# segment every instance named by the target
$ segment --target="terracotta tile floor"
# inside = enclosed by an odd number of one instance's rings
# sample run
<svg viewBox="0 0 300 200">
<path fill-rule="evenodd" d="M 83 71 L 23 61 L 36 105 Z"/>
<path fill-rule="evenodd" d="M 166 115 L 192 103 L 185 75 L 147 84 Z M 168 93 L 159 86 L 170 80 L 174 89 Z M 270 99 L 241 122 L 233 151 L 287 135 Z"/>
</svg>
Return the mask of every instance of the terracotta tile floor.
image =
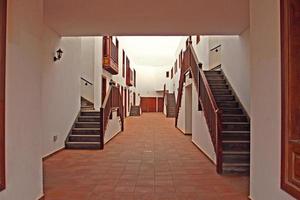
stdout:
<svg viewBox="0 0 300 200">
<path fill-rule="evenodd" d="M 192 144 L 190 136 L 185 136 L 174 127 L 174 119 L 167 119 L 161 114 L 150 113 L 148 114 L 143 114 L 142 117 L 133 117 L 126 119 L 125 132 L 121 133 L 105 146 L 104 151 L 65 150 L 55 155 L 44 162 L 45 182 L 44 188 L 46 200 L 105 200 L 109 199 L 120 200 L 236 200 L 240 200 L 247 199 L 249 181 L 248 177 L 226 177 L 217 175 L 214 167 L 202 153 Z"/>
</svg>

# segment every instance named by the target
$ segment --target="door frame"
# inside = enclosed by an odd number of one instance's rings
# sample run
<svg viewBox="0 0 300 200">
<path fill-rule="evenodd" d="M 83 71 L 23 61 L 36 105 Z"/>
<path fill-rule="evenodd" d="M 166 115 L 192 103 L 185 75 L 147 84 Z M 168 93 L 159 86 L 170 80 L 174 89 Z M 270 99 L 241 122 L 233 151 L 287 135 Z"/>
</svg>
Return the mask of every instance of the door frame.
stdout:
<svg viewBox="0 0 300 200">
<path fill-rule="evenodd" d="M 6 57 L 6 40 L 7 18 L 7 0 L 0 0 L 0 14 L 1 12 L 0 21 L 0 73 L 0 191 L 4 190 L 6 187 L 5 164 L 5 79 Z"/>
<path fill-rule="evenodd" d="M 299 92 L 297 87 L 293 87 L 300 81 L 300 78 L 292 77 L 297 69 L 296 74 L 300 73 L 298 66 L 299 61 L 295 62 L 294 58 L 300 58 L 295 56 L 292 46 L 295 43 L 299 43 L 300 39 L 291 36 L 296 35 L 293 31 L 297 30 L 300 32 L 299 24 L 295 24 L 296 19 L 295 18 L 299 16 L 293 16 L 292 6 L 297 0 L 281 0 L 280 4 L 281 18 L 281 80 L 282 92 L 281 96 L 282 100 L 281 111 L 282 111 L 281 122 L 282 127 L 281 130 L 282 137 L 281 144 L 281 188 L 285 191 L 300 200 L 300 193 L 299 174 L 300 168 L 295 167 L 300 160 L 299 156 L 300 154 L 300 137 L 294 132 L 300 128 L 298 121 L 299 116 L 294 114 L 298 109 L 293 108 L 300 97 L 294 95 Z M 297 1 L 297 12 L 300 12 L 300 3 Z"/>
</svg>

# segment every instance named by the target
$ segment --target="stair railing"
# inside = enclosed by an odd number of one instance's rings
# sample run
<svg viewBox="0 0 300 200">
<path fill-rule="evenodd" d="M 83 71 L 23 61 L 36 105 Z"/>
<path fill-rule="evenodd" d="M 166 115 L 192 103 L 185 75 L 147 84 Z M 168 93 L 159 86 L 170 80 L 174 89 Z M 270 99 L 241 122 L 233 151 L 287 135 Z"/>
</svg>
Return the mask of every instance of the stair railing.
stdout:
<svg viewBox="0 0 300 200">
<path fill-rule="evenodd" d="M 181 67 L 181 69 L 179 81 L 179 85 L 176 102 L 176 106 L 175 121 L 175 126 L 177 127 L 179 112 L 181 105 L 181 104 L 183 89 L 185 81 L 186 74 L 190 71 L 190 67 L 191 55 L 189 52 L 190 51 L 188 47 L 187 50 L 184 52 Z"/>
<path fill-rule="evenodd" d="M 100 141 L 102 144 L 102 148 L 104 145 L 104 137 L 107 127 L 110 118 L 111 118 L 113 110 L 116 110 L 117 108 L 118 116 L 120 116 L 121 124 L 121 128 L 122 132 L 124 129 L 124 125 L 123 100 L 122 102 L 123 99 L 121 94 L 119 88 L 114 85 L 110 85 L 108 92 L 106 96 L 103 104 L 101 108 L 100 109 L 100 116 L 101 136 Z"/>
<path fill-rule="evenodd" d="M 192 74 L 192 78 L 194 82 L 198 95 L 198 99 L 201 105 L 201 108 L 204 114 L 208 127 L 212 141 L 217 157 L 217 172 L 222 174 L 222 143 L 221 138 L 222 126 L 221 121 L 222 115 L 222 111 L 218 107 L 206 77 L 202 68 L 202 64 L 199 63 L 198 59 L 193 47 L 190 42 L 190 44 L 184 53 L 184 57 L 182 63 L 181 76 L 180 74 L 179 87 L 176 109 L 176 127 L 177 125 L 179 111 L 181 104 L 182 95 L 185 78 L 186 73 L 190 71 Z"/>
</svg>

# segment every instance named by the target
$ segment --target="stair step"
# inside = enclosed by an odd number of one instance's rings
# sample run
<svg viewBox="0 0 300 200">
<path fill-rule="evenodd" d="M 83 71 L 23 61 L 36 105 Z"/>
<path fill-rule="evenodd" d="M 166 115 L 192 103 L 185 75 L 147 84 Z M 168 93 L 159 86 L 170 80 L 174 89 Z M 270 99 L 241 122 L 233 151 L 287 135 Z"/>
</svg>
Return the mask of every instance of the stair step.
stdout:
<svg viewBox="0 0 300 200">
<path fill-rule="evenodd" d="M 250 164 L 248 163 L 223 163 L 223 174 L 228 174 L 245 175 L 249 175 L 250 169 Z"/>
<path fill-rule="evenodd" d="M 220 89 L 215 89 L 213 90 L 212 91 L 213 95 L 232 95 L 232 91 L 227 89 L 222 89 L 224 90 Z"/>
<path fill-rule="evenodd" d="M 208 79 L 208 83 L 211 84 L 222 84 L 226 85 L 226 80 L 222 79 L 224 80 L 212 80 Z"/>
<path fill-rule="evenodd" d="M 80 112 L 82 113 L 79 115 L 84 116 L 100 116 L 100 112 L 98 111 L 87 111 L 89 110 L 85 111 L 85 110 Z"/>
<path fill-rule="evenodd" d="M 247 116 L 242 114 L 235 114 L 237 115 L 231 114 L 223 114 L 222 117 L 222 121 L 225 122 L 247 122 L 248 120 Z"/>
<path fill-rule="evenodd" d="M 214 89 L 228 89 L 228 85 L 224 84 L 210 84 L 210 88 L 213 90 Z"/>
<path fill-rule="evenodd" d="M 243 141 L 250 141 L 250 131 L 222 131 L 222 135 L 221 136 L 223 141 L 234 141 L 234 140 L 238 141 L 242 140 Z"/>
<path fill-rule="evenodd" d="M 100 128 L 73 128 L 72 131 L 72 135 L 100 135 Z"/>
<path fill-rule="evenodd" d="M 100 140 L 100 135 L 72 135 L 72 133 L 69 137 L 69 141 L 72 142 L 99 142 Z"/>
<path fill-rule="evenodd" d="M 100 128 L 100 122 L 76 122 L 75 125 L 76 128 Z"/>
<path fill-rule="evenodd" d="M 222 108 L 223 114 L 243 114 L 243 110 L 239 108 Z"/>
<path fill-rule="evenodd" d="M 238 140 L 227 140 L 229 141 L 225 140 L 227 141 L 222 141 L 222 146 L 224 151 L 249 151 L 250 149 L 250 141 Z"/>
<path fill-rule="evenodd" d="M 238 152 L 232 151 L 234 152 L 228 151 L 224 151 L 223 154 L 223 162 L 226 163 L 250 163 L 250 152 L 248 151 L 236 151 Z"/>
<path fill-rule="evenodd" d="M 250 123 L 248 122 L 223 122 L 222 125 L 223 130 L 226 131 L 250 131 Z"/>
<path fill-rule="evenodd" d="M 239 108 L 239 103 L 235 101 L 216 101 L 217 104 L 219 108 Z"/>
<path fill-rule="evenodd" d="M 78 119 L 79 122 L 100 122 L 100 116 L 80 116 Z"/>
<path fill-rule="evenodd" d="M 221 71 L 204 71 L 205 75 L 218 75 L 222 74 Z"/>
<path fill-rule="evenodd" d="M 101 149 L 102 147 L 101 143 L 99 142 L 66 142 L 66 148 L 69 149 Z"/>
<path fill-rule="evenodd" d="M 225 80 L 223 75 L 209 75 L 205 77 L 208 78 L 206 79 L 210 81 L 219 80 Z"/>
<path fill-rule="evenodd" d="M 94 110 L 94 107 L 92 106 L 81 106 L 81 110 Z"/>
<path fill-rule="evenodd" d="M 235 101 L 235 96 L 231 95 L 214 95 L 215 99 L 215 100 L 220 102 L 221 101 Z"/>
</svg>

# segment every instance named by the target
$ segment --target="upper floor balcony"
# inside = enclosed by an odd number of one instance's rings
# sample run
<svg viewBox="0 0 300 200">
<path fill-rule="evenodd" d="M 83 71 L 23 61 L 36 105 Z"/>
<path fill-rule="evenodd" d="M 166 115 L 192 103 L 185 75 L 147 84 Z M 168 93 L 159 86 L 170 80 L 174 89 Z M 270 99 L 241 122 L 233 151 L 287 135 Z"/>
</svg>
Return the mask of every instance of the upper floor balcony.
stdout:
<svg viewBox="0 0 300 200">
<path fill-rule="evenodd" d="M 130 67 L 130 62 L 127 56 L 126 59 L 126 85 L 129 86 L 133 86 L 134 84 L 134 73 L 132 69 Z"/>
<path fill-rule="evenodd" d="M 119 43 L 117 39 L 116 39 L 114 44 L 112 36 L 104 36 L 103 39 L 103 68 L 107 71 L 114 75 L 118 74 L 119 70 L 118 61 L 118 55 Z"/>
</svg>

